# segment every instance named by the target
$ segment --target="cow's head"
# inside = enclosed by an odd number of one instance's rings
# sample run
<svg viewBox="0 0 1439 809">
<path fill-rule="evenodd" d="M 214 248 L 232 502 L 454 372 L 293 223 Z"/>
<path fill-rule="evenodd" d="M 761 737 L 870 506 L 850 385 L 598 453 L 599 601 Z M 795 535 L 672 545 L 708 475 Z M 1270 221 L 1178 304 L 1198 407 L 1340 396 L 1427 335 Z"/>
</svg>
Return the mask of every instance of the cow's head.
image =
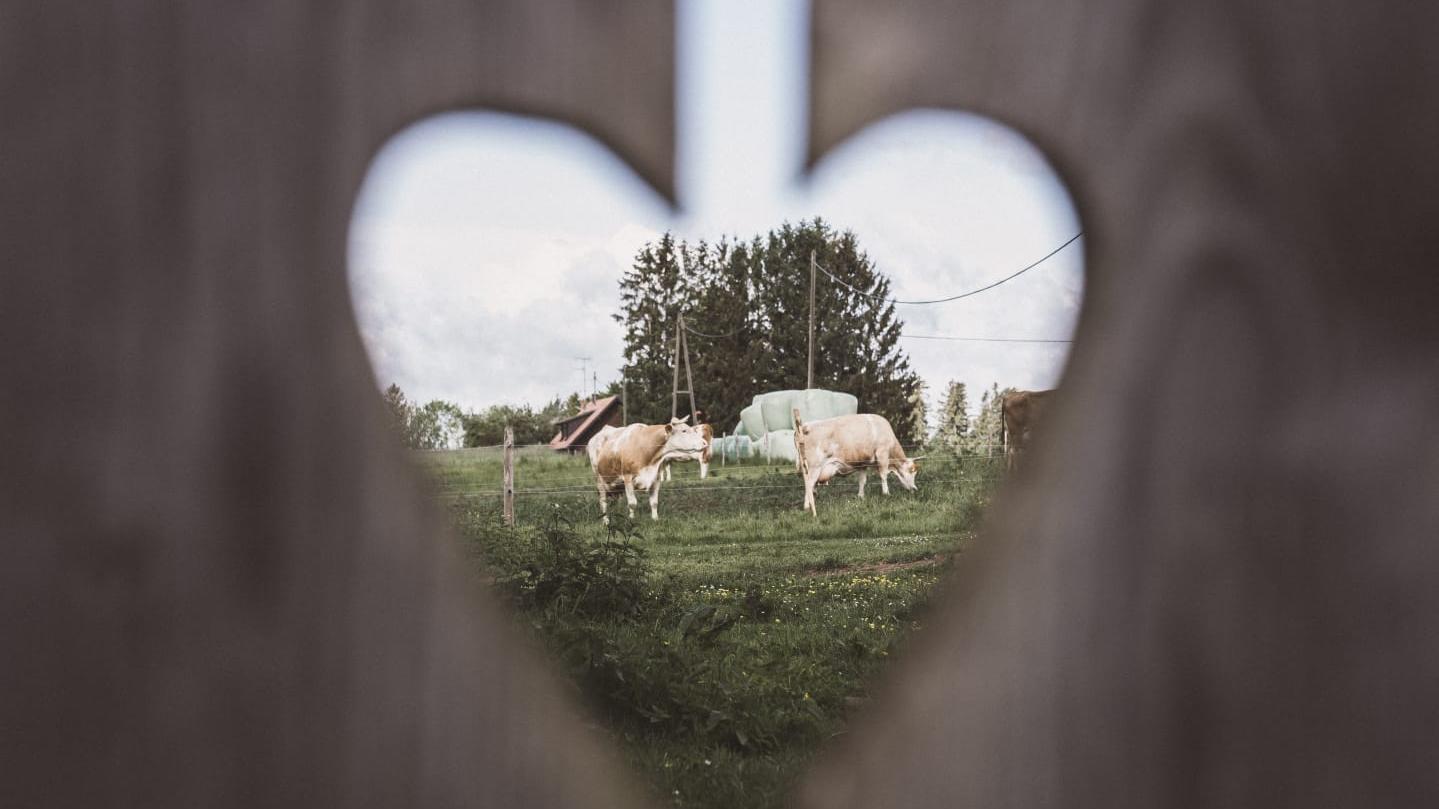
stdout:
<svg viewBox="0 0 1439 809">
<path fill-rule="evenodd" d="M 685 455 L 698 459 L 707 447 L 707 443 L 701 430 L 687 423 L 688 417 L 681 419 L 674 419 L 665 426 L 667 438 L 664 447 L 664 455 Z"/>
<path fill-rule="evenodd" d="M 901 462 L 895 469 L 896 475 L 900 483 L 907 489 L 911 491 L 917 490 L 916 479 L 919 468 L 917 461 L 922 458 L 907 459 Z"/>
</svg>

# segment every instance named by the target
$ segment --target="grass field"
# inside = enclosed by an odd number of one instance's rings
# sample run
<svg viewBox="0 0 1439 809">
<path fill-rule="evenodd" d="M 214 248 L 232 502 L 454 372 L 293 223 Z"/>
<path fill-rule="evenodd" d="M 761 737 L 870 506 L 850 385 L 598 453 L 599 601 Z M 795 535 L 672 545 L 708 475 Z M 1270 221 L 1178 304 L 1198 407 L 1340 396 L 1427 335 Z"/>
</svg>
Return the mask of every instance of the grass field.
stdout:
<svg viewBox="0 0 1439 809">
<path fill-rule="evenodd" d="M 699 481 L 695 464 L 677 465 L 674 481 L 662 485 L 659 522 L 651 522 L 643 496 L 634 522 L 624 519 L 623 496 L 611 501 L 612 526 L 599 521 L 598 498 L 584 458 L 521 450 L 516 465 L 516 528 L 499 522 L 500 454 L 492 450 L 422 454 L 481 574 L 510 599 L 658 797 L 677 807 L 777 807 L 802 767 L 826 741 L 844 732 L 845 717 L 866 701 L 873 678 L 902 648 L 903 637 L 923 627 L 923 609 L 952 556 L 968 546 L 999 474 L 999 464 L 988 458 L 946 458 L 923 461 L 918 491 L 882 496 L 873 474 L 865 501 L 855 497 L 856 478 L 840 479 L 818 493 L 818 519 L 801 511 L 802 485 L 791 466 L 712 466 L 710 479 Z"/>
</svg>

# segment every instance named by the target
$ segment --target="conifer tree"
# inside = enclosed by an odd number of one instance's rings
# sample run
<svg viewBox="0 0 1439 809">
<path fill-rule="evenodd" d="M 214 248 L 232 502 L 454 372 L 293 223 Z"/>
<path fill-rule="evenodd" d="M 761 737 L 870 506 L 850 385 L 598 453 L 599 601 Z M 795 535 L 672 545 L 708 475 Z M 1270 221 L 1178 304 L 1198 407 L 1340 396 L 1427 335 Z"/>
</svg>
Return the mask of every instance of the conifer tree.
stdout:
<svg viewBox="0 0 1439 809">
<path fill-rule="evenodd" d="M 1003 396 L 1016 391 L 1011 386 L 1000 390 L 996 382 L 983 395 L 978 416 L 975 421 L 970 443 L 971 451 L 976 454 L 996 454 L 1002 451 L 1002 416 L 1000 408 Z"/>
<path fill-rule="evenodd" d="M 971 451 L 971 436 L 974 431 L 969 418 L 966 385 L 962 382 L 953 379 L 948 385 L 940 410 L 939 423 L 935 433 L 934 442 L 937 446 L 957 454 L 966 451 Z"/>
<path fill-rule="evenodd" d="M 928 406 L 926 400 L 927 385 L 921 378 L 910 398 L 910 414 L 909 418 L 914 442 L 920 447 L 926 446 L 928 442 Z"/>
<path fill-rule="evenodd" d="M 815 387 L 848 392 L 858 397 L 861 411 L 880 414 L 890 421 L 902 443 L 913 445 L 921 434 L 912 420 L 913 398 L 920 382 L 898 342 L 902 324 L 890 299 L 890 284 L 859 247 L 853 232 L 836 233 L 820 218 L 792 225 L 787 223 L 768 234 L 754 279 L 755 302 L 766 349 L 756 367 L 756 381 L 761 391 L 805 387 L 808 361 L 809 263 L 811 250 L 827 272 L 819 273 L 816 288 Z"/>
<path fill-rule="evenodd" d="M 661 423 L 669 420 L 673 372 L 672 357 L 676 318 L 679 312 L 689 301 L 691 290 L 684 280 L 681 254 L 685 248 L 667 232 L 658 241 L 644 246 L 621 281 L 621 307 L 614 319 L 624 326 L 624 365 L 621 373 L 628 390 L 628 407 L 630 422 Z"/>
<path fill-rule="evenodd" d="M 859 399 L 861 411 L 885 415 L 904 444 L 913 444 L 925 434 L 925 425 L 914 417 L 922 410 L 923 391 L 898 342 L 902 324 L 889 297 L 889 283 L 860 249 L 852 232 L 837 233 L 819 218 L 794 225 L 788 223 L 747 243 L 727 240 L 693 246 L 678 242 L 669 234 L 642 249 L 621 282 L 621 310 L 614 318 L 626 327 L 624 379 L 628 385 L 631 419 L 655 423 L 668 420 L 674 369 L 674 324 L 680 310 L 684 312 L 698 404 L 720 431 L 727 430 L 756 392 L 805 388 L 807 375 L 810 253 L 839 281 L 822 274 L 816 287 L 815 387 L 849 392 Z M 688 398 L 681 398 L 680 416 L 688 412 Z"/>
<path fill-rule="evenodd" d="M 723 240 L 711 245 L 700 244 L 688 253 L 686 281 L 694 290 L 695 307 L 686 312 L 687 338 L 696 387 L 696 402 L 719 433 L 730 431 L 738 419 L 739 411 L 748 406 L 757 388 L 753 371 L 760 345 L 751 306 L 752 244 Z M 680 415 L 688 413 L 689 401 L 681 398 Z"/>
</svg>

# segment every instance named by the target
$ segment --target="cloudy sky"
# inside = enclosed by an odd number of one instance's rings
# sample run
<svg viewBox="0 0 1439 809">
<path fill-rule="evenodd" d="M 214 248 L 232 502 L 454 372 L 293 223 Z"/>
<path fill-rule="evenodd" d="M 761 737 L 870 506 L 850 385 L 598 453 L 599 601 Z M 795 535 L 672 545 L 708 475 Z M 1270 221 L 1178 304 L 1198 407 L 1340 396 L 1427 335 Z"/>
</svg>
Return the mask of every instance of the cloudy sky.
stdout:
<svg viewBox="0 0 1439 809">
<path fill-rule="evenodd" d="M 540 403 L 581 388 L 581 359 L 602 385 L 619 376 L 622 330 L 610 317 L 618 309 L 618 280 L 640 246 L 669 229 L 686 238 L 749 237 L 781 222 L 820 215 L 841 229 L 852 229 L 902 301 L 943 297 L 993 283 L 1050 252 L 1081 230 L 1069 197 L 1040 154 L 1019 135 L 987 119 L 950 112 L 915 111 L 875 124 L 829 155 L 811 177 L 801 176 L 805 118 L 808 6 L 792 0 L 688 0 L 679 5 L 679 210 L 677 214 L 613 155 L 587 136 L 555 123 L 482 112 L 456 112 L 432 118 L 401 132 L 377 156 L 357 202 L 350 235 L 351 294 L 380 387 L 397 382 L 412 400 L 447 399 L 471 409 L 498 403 Z M 1030 272 L 992 291 L 953 303 L 898 307 L 907 334 L 957 337 L 1068 339 L 1073 329 L 1082 292 L 1082 239 Z M 1037 389 L 1054 385 L 1067 354 L 1068 344 L 904 339 L 903 346 L 929 387 L 934 406 L 951 378 L 968 383 L 974 399 L 991 384 Z"/>
</svg>

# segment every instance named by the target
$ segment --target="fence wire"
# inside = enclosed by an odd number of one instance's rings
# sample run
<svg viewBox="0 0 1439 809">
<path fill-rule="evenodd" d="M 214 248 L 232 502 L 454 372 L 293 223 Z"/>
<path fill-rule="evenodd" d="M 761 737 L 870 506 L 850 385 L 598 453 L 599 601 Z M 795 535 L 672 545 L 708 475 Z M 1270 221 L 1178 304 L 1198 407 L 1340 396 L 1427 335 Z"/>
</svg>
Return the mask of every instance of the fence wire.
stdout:
<svg viewBox="0 0 1439 809">
<path fill-rule="evenodd" d="M 752 458 L 747 462 L 721 464 L 718 460 L 710 462 L 711 478 L 699 478 L 698 464 L 688 461 L 672 467 L 672 480 L 661 481 L 661 491 L 667 484 L 674 489 L 673 496 L 689 496 L 696 493 L 709 495 L 739 491 L 784 490 L 804 492 L 804 484 L 790 463 L 767 463 Z M 596 477 L 585 462 L 575 459 L 576 470 L 557 472 L 535 470 L 544 483 L 530 488 L 523 485 L 526 464 L 521 460 L 515 464 L 515 497 L 555 496 L 595 496 L 599 493 Z M 987 463 L 1005 456 L 1002 452 L 955 455 L 947 452 L 932 452 L 922 459 L 931 462 L 944 462 L 959 467 L 960 474 L 952 477 L 928 478 L 920 475 L 916 482 L 920 487 L 952 485 L 966 482 L 994 480 L 1003 474 Z M 433 470 L 441 480 L 433 494 L 436 498 L 455 499 L 470 497 L 503 497 L 504 491 L 498 478 L 493 486 L 447 486 L 442 482 L 446 471 L 443 465 L 436 465 Z M 789 475 L 795 476 L 787 482 L 754 482 Z M 964 466 L 982 464 L 986 467 L 964 475 Z M 911 445 L 905 451 L 924 453 L 924 448 Z M 857 487 L 857 479 L 851 475 L 835 479 L 853 481 Z M 879 477 L 878 468 L 871 467 L 864 470 Z M 744 474 L 734 475 L 733 470 L 744 470 Z M 617 496 L 623 489 L 610 489 Z"/>
</svg>

